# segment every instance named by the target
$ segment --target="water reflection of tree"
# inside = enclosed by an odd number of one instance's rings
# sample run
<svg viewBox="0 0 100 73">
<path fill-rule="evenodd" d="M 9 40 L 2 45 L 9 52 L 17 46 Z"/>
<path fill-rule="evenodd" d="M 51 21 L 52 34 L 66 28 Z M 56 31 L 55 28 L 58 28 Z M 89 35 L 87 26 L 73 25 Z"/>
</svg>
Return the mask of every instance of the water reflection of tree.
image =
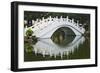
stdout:
<svg viewBox="0 0 100 73">
<path fill-rule="evenodd" d="M 26 44 L 25 42 L 24 47 L 25 52 L 30 53 L 31 53 L 34 48 L 32 45 L 33 44 L 27 43 Z"/>
<path fill-rule="evenodd" d="M 24 36 L 24 48 L 26 52 L 32 52 L 32 48 L 33 49 L 35 48 L 31 45 L 33 45 L 37 43 L 37 37 L 32 35 L 33 33 L 34 32 L 30 29 L 29 28 L 26 32 L 26 36 Z"/>
</svg>

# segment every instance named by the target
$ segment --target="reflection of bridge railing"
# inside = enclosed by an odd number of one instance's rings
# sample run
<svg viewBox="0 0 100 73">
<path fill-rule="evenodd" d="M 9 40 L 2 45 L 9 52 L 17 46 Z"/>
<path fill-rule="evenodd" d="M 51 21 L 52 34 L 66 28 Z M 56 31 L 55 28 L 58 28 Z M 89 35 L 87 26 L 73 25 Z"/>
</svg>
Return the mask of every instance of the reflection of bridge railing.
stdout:
<svg viewBox="0 0 100 73">
<path fill-rule="evenodd" d="M 50 30 L 50 28 L 53 28 L 54 26 L 54 28 L 58 26 L 64 25 L 64 23 L 67 27 L 67 25 L 72 26 L 69 28 L 74 27 L 74 29 L 76 29 L 82 33 L 80 34 L 84 34 L 85 30 L 83 27 L 84 25 L 79 23 L 77 20 L 77 24 L 74 20 L 75 19 L 69 19 L 68 16 L 66 18 L 62 18 L 62 15 L 59 19 L 58 17 L 52 18 L 51 16 L 46 19 L 43 18 L 39 20 L 38 18 L 36 21 L 32 20 L 32 24 L 34 25 L 28 28 L 26 26 L 25 31 L 30 28 L 31 29 L 35 32 L 34 34 L 38 36 L 36 37 L 39 37 L 43 35 L 43 33 Z M 75 31 L 76 35 L 77 35 L 77 34 Z M 74 31 L 73 28 L 72 30 Z M 46 28 L 47 28 L 47 29 L 46 30 Z M 48 28 L 49 28 L 49 29 L 48 30 Z M 41 34 L 40 35 L 40 33 L 41 33 Z"/>
<path fill-rule="evenodd" d="M 47 54 L 48 55 L 52 57 L 53 55 L 56 59 L 56 56 L 61 56 L 62 59 L 64 55 L 69 55 L 69 53 L 72 53 L 76 50 L 74 49 L 78 49 L 78 48 L 81 43 L 82 45 L 85 40 L 85 38 L 81 36 L 76 36 L 73 41 L 66 46 L 64 47 L 57 46 L 55 43 L 53 43 L 51 39 L 40 39 L 36 44 L 35 46 L 34 44 L 34 49 L 33 50 L 35 53 L 36 55 L 38 53 L 43 55 L 44 58 Z"/>
</svg>

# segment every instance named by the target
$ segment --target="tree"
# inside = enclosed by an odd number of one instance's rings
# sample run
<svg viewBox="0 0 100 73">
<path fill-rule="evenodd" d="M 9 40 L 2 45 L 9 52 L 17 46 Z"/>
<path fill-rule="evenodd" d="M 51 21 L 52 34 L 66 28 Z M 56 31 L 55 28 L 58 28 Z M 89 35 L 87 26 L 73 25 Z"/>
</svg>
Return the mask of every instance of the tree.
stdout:
<svg viewBox="0 0 100 73">
<path fill-rule="evenodd" d="M 33 32 L 31 29 L 28 29 L 26 32 L 26 35 L 29 36 L 27 37 L 32 36 Z"/>
</svg>

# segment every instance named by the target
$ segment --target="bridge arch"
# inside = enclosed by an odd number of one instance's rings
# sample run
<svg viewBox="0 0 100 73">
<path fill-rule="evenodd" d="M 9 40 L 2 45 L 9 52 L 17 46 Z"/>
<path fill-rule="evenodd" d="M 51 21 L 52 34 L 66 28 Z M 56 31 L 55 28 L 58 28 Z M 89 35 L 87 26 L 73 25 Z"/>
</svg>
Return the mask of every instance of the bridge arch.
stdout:
<svg viewBox="0 0 100 73">
<path fill-rule="evenodd" d="M 28 29 L 32 29 L 33 33 L 34 31 L 33 35 L 37 36 L 35 37 L 44 38 L 50 38 L 54 32 L 58 29 L 62 27 L 67 27 L 71 29 L 75 34 L 76 35 L 80 35 L 84 34 L 85 30 L 84 26 L 83 28 L 84 24 L 80 24 L 79 22 L 74 22 L 74 19 L 69 19 L 68 17 L 66 18 L 61 18 L 63 17 L 59 18 L 55 17 L 57 18 L 52 18 L 50 17 L 46 19 L 43 18 L 43 19 L 39 21 L 35 21 L 33 26 L 27 28 L 26 26 L 25 31 L 25 33 Z"/>
<path fill-rule="evenodd" d="M 62 27 L 66 27 L 71 29 L 75 34 L 76 35 L 81 35 L 82 33 L 72 26 L 70 25 L 65 24 L 61 24 L 61 25 L 54 27 L 50 30 L 44 34 L 39 37 L 46 38 L 50 38 L 56 30 L 57 30 Z"/>
</svg>

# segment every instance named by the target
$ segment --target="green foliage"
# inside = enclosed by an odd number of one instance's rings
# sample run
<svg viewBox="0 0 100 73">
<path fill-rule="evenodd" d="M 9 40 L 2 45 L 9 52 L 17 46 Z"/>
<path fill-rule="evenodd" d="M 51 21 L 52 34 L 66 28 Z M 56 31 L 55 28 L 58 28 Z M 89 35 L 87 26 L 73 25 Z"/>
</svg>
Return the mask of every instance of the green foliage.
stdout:
<svg viewBox="0 0 100 73">
<path fill-rule="evenodd" d="M 29 36 L 27 37 L 32 36 L 33 32 L 31 29 L 28 29 L 26 32 L 26 36 Z"/>
<path fill-rule="evenodd" d="M 33 46 L 31 44 L 27 43 L 25 43 L 24 46 L 26 52 L 28 53 L 32 52 Z"/>
<path fill-rule="evenodd" d="M 33 42 L 32 40 L 33 44 L 34 44 L 38 41 L 36 36 L 32 36 L 32 38 Z"/>
</svg>

